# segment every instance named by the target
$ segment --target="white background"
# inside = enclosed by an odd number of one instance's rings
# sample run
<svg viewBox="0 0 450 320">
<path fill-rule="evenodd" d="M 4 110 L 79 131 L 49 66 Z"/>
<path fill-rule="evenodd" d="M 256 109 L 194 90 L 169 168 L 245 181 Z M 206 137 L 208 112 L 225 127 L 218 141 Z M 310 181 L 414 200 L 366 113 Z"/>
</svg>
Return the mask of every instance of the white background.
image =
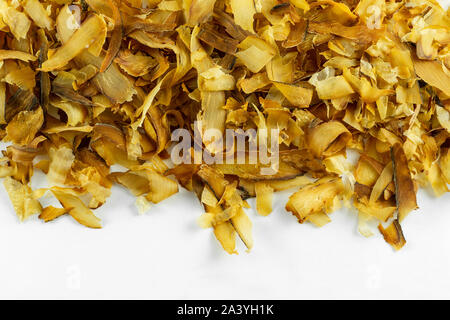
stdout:
<svg viewBox="0 0 450 320">
<path fill-rule="evenodd" d="M 65 298 L 179 299 L 339 299 L 450 298 L 450 193 L 436 200 L 429 191 L 420 190 L 418 198 L 420 209 L 410 214 L 402 225 L 408 244 L 399 252 L 394 252 L 378 233 L 368 240 L 358 234 L 356 213 L 344 210 L 333 213 L 331 223 L 319 229 L 308 223 L 301 225 L 284 208 L 289 192 L 275 196 L 274 213 L 267 217 L 259 217 L 252 208 L 247 211 L 253 223 L 255 246 L 251 253 L 246 253 L 243 246 L 239 244 L 239 255 L 230 256 L 223 251 L 210 230 L 198 228 L 196 220 L 203 211 L 196 197 L 185 190 L 152 208 L 144 215 L 138 215 L 134 205 L 134 197 L 119 187 L 114 187 L 112 196 L 106 204 L 94 212 L 103 220 L 103 229 L 95 230 L 82 227 L 68 215 L 46 224 L 33 217 L 24 223 L 19 223 L 2 185 L 0 191 L 0 299 L 29 298 L 36 299 Z M 38 187 L 44 176 L 38 174 L 32 185 Z"/>
</svg>

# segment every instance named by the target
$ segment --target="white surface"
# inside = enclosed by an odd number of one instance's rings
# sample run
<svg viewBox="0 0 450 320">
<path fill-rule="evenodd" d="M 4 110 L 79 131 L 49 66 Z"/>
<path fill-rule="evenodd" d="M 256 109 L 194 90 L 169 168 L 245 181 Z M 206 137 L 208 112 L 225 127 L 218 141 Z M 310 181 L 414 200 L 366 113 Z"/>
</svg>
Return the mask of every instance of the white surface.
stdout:
<svg viewBox="0 0 450 320">
<path fill-rule="evenodd" d="M 283 209 L 288 193 L 276 197 L 274 212 L 268 218 L 260 217 L 252 210 L 248 211 L 254 225 L 255 248 L 249 255 L 240 245 L 240 255 L 229 256 L 220 248 L 211 231 L 198 228 L 195 221 L 202 211 L 197 199 L 185 190 L 168 200 L 155 206 L 145 215 L 139 217 L 134 206 L 134 198 L 124 190 L 115 187 L 110 201 L 95 212 L 103 219 L 104 229 L 94 230 L 83 227 L 67 216 L 46 224 L 34 217 L 23 224 L 18 222 L 4 190 L 0 186 L 0 298 L 132 298 L 169 299 L 174 298 L 223 299 L 228 298 L 267 299 L 274 298 L 297 299 L 324 298 L 450 298 L 450 193 L 437 200 L 422 191 L 419 196 L 420 210 L 413 213 L 402 224 L 408 243 L 400 252 L 395 253 L 378 234 L 367 240 L 356 232 L 356 214 L 343 210 L 332 214 L 333 222 L 320 229 L 308 224 L 300 225 L 292 215 Z"/>
<path fill-rule="evenodd" d="M 273 214 L 266 218 L 257 216 L 253 209 L 247 210 L 254 225 L 255 247 L 249 255 L 241 245 L 239 255 L 228 256 L 220 247 L 211 231 L 198 228 L 195 222 L 202 210 L 195 196 L 183 190 L 177 195 L 154 207 L 145 215 L 139 216 L 134 206 L 134 197 L 121 188 L 114 188 L 112 198 L 95 213 L 102 218 L 104 229 L 92 230 L 79 225 L 68 216 L 46 224 L 34 217 L 21 225 L 14 213 L 4 188 L 0 186 L 0 298 L 106 298 L 147 299 L 260 299 L 397 298 L 450 298 L 450 193 L 438 199 L 421 190 L 418 198 L 421 209 L 410 214 L 403 224 L 407 245 L 396 254 L 378 233 L 370 239 L 363 238 L 356 231 L 356 214 L 344 210 L 332 214 L 332 223 L 320 229 L 308 224 L 300 225 L 292 215 L 283 209 L 288 193 L 276 196 Z"/>
</svg>

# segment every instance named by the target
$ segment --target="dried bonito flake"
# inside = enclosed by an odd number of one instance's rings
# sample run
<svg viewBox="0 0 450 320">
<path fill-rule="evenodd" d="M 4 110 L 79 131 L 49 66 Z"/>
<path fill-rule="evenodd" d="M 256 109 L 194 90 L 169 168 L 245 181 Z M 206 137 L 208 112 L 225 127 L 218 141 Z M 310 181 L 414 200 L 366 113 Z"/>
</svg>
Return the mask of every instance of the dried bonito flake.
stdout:
<svg viewBox="0 0 450 320">
<path fill-rule="evenodd" d="M 5 0 L 0 1 L 0 13 L 4 24 L 8 26 L 10 31 L 14 36 L 17 40 L 26 39 L 29 30 L 31 26 L 31 21 L 25 13 L 18 10 L 11 1 L 11 3 Z"/>
<path fill-rule="evenodd" d="M 23 146 L 31 143 L 34 139 L 36 135 L 42 127 L 44 120 L 44 114 L 42 109 L 40 107 L 32 111 L 22 111 L 17 114 L 8 124 L 5 129 L 6 133 L 5 141 L 10 141 L 17 145 Z"/>
<path fill-rule="evenodd" d="M 407 159 L 403 149 L 399 144 L 395 144 L 391 150 L 391 157 L 393 164 L 393 177 L 395 185 L 395 195 L 398 212 L 398 218 L 400 223 L 405 217 L 408 213 L 417 208 L 416 196 L 416 192 L 414 186 L 408 166 Z"/>
<path fill-rule="evenodd" d="M 20 221 L 36 213 L 44 223 L 68 215 L 87 227 L 101 228 L 101 221 L 93 212 L 107 203 L 113 185 L 120 185 L 136 196 L 137 212 L 142 213 L 178 192 L 179 185 L 196 194 L 205 211 L 197 220 L 202 228 L 210 228 L 225 251 L 230 254 L 237 253 L 238 238 L 249 251 L 254 243 L 247 199 L 255 197 L 255 211 L 262 216 L 271 215 L 277 191 L 293 189 L 285 208 L 302 223 L 308 221 L 320 228 L 331 221 L 330 214 L 343 206 L 353 206 L 357 215 L 359 232 L 366 237 L 373 235 L 372 221 L 388 243 L 398 250 L 406 243 L 400 223 L 418 206 L 416 196 L 419 187 L 430 187 L 438 197 L 450 190 L 450 21 L 448 13 L 433 0 L 388 2 L 381 0 L 341 1 L 323 0 L 190 0 L 183 1 L 79 0 L 74 1 L 0 0 L 0 132 L 3 141 L 9 143 L 0 162 L 0 174 Z M 46 174 L 49 187 L 32 191 L 30 181 L 36 168 Z M 42 207 L 39 199 L 45 195 L 59 200 L 61 207 Z M 171 139 L 181 133 L 188 143 L 182 147 Z M 350 148 L 360 156 L 354 165 L 347 153 Z"/>
<path fill-rule="evenodd" d="M 337 206 L 336 201 L 338 201 L 342 198 L 344 191 L 344 187 L 340 178 L 326 177 L 300 188 L 300 190 L 293 194 L 286 205 L 286 210 L 292 212 L 293 215 L 296 216 L 300 223 L 307 221 L 310 217 L 323 212 L 324 214 L 333 212 Z"/>
<path fill-rule="evenodd" d="M 67 41 L 64 45 L 57 49 L 49 59 L 42 64 L 40 70 L 44 72 L 52 71 L 63 67 L 85 49 L 90 47 L 103 32 L 106 27 L 106 22 L 100 16 L 93 14 L 92 16 L 88 17 Z"/>
<path fill-rule="evenodd" d="M 61 204 L 76 221 L 85 226 L 91 228 L 101 228 L 101 222 L 99 218 L 95 216 L 93 212 L 79 199 L 80 195 L 75 191 L 71 189 L 66 189 L 54 187 L 51 191 Z"/>
<path fill-rule="evenodd" d="M 257 212 L 261 215 L 265 216 L 270 214 L 272 211 L 272 206 L 273 190 L 271 186 L 263 182 L 258 182 L 256 183 L 255 184 L 255 192 L 257 204 Z"/>
<path fill-rule="evenodd" d="M 47 222 L 51 221 L 61 216 L 69 211 L 68 209 L 64 208 L 58 208 L 51 206 L 47 206 L 49 207 L 44 208 L 39 216 L 39 219 L 41 219 Z"/>
<path fill-rule="evenodd" d="M 48 152 L 49 152 L 50 161 L 49 164 L 49 169 L 47 173 L 47 177 L 50 184 L 61 185 L 65 184 L 66 178 L 72 166 L 75 157 L 71 148 L 67 146 L 62 146 L 59 148 L 50 148 Z"/>
<path fill-rule="evenodd" d="M 321 123 L 314 127 L 308 129 L 308 133 L 306 139 L 310 149 L 316 157 L 320 157 L 325 156 L 330 156 L 339 152 L 346 148 L 347 144 L 352 139 L 351 134 L 348 130 L 342 123 L 335 121 L 331 121 L 329 122 Z"/>
<path fill-rule="evenodd" d="M 395 250 L 400 250 L 406 243 L 406 241 L 404 237 L 402 229 L 398 221 L 399 220 L 395 220 L 386 228 L 385 228 L 380 224 L 378 228 L 382 234 L 386 242 L 390 244 Z"/>
<path fill-rule="evenodd" d="M 23 221 L 28 218 L 32 215 L 41 213 L 42 208 L 40 203 L 35 197 L 32 190 L 29 186 L 18 181 L 10 177 L 6 177 L 4 181 L 4 186 L 9 196 L 15 211 L 20 220 Z"/>
<path fill-rule="evenodd" d="M 24 0 L 23 8 L 24 10 L 39 28 L 50 30 L 54 29 L 54 21 L 50 17 L 48 12 L 42 3 L 38 0 Z"/>
</svg>

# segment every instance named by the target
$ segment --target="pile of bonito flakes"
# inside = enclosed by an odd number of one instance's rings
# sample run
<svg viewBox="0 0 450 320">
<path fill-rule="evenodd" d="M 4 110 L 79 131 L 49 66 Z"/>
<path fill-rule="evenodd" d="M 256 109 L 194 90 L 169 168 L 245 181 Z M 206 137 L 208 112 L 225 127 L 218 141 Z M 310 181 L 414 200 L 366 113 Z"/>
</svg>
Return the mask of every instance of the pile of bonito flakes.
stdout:
<svg viewBox="0 0 450 320">
<path fill-rule="evenodd" d="M 46 0 L 0 0 L 0 135 L 7 145 L 0 162 L 0 174 L 18 217 L 23 221 L 36 213 L 45 223 L 67 214 L 86 227 L 101 228 L 101 222 L 93 210 L 105 204 L 114 184 L 122 185 L 135 196 L 138 209 L 143 212 L 179 191 L 179 185 L 196 194 L 206 211 L 198 218 L 200 226 L 211 229 L 226 252 L 236 254 L 236 240 L 240 239 L 249 250 L 253 247 L 252 224 L 244 208 L 250 208 L 247 199 L 256 196 L 256 211 L 263 216 L 271 214 L 273 192 L 290 189 L 294 192 L 285 207 L 301 223 L 309 222 L 320 227 L 330 222 L 330 214 L 344 205 L 354 211 L 360 233 L 367 237 L 373 234 L 373 222 L 392 248 L 399 249 L 406 243 L 400 223 L 417 206 L 416 195 L 419 186 L 431 188 L 438 197 L 447 192 L 450 179 L 450 13 L 433 0 L 345 0 L 336 2 L 331 0 Z M 269 142 L 277 145 L 278 167 L 269 174 L 262 169 L 274 169 L 268 163 L 186 162 L 175 164 L 171 160 L 172 132 L 184 128 L 193 138 L 187 159 L 194 159 L 196 149 L 214 156 L 222 153 L 217 140 L 203 134 L 210 128 L 220 132 L 254 129 L 259 140 L 267 130 L 278 129 L 278 135 Z M 36 169 L 45 173 L 50 187 L 31 190 L 30 181 Z M 53 196 L 62 205 L 43 207 L 40 200 Z M 349 150 L 359 156 L 352 162 L 347 158 Z M 238 149 L 232 148 L 225 152 L 229 160 Z"/>
</svg>

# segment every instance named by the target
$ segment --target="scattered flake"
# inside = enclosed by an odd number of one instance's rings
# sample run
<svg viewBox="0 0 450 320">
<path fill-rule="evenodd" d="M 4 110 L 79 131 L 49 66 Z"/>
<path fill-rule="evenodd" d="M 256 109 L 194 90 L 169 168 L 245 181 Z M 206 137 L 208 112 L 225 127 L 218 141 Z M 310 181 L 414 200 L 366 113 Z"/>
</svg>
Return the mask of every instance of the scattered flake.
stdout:
<svg viewBox="0 0 450 320">
<path fill-rule="evenodd" d="M 4 150 L 0 165 L 0 175 L 20 221 L 36 213 L 46 223 L 67 213 L 86 227 L 101 228 L 101 221 L 92 211 L 108 202 L 113 184 L 121 185 L 136 197 L 136 206 L 140 214 L 177 193 L 180 185 L 198 196 L 205 212 L 198 220 L 200 227 L 210 228 L 225 252 L 236 254 L 236 238 L 250 250 L 253 246 L 252 222 L 244 209 L 250 208 L 247 198 L 256 197 L 256 211 L 264 217 L 272 213 L 274 192 L 293 189 L 286 207 L 301 223 L 308 221 L 319 228 L 331 222 L 330 214 L 343 206 L 356 208 L 359 233 L 369 238 L 373 233 L 369 225 L 377 224 L 386 241 L 398 250 L 406 243 L 399 223 L 417 206 L 416 197 L 418 186 L 430 186 L 437 197 L 446 194 L 450 180 L 450 22 L 448 14 L 433 0 L 387 2 L 382 0 L 337 1 L 329 0 L 190 0 L 120 1 L 116 0 L 54 1 L 50 4 L 36 0 L 0 0 L 0 27 L 4 34 L 0 56 L 0 120 L 2 141 L 12 143 Z M 32 191 L 28 184 L 36 168 L 47 174 L 49 187 Z M 41 207 L 38 199 L 48 191 L 61 202 L 62 208 Z M 187 143 L 181 148 L 171 139 L 181 131 Z M 360 155 L 355 167 L 347 157 L 354 152 Z M 178 150 L 183 161 L 173 161 Z"/>
</svg>

